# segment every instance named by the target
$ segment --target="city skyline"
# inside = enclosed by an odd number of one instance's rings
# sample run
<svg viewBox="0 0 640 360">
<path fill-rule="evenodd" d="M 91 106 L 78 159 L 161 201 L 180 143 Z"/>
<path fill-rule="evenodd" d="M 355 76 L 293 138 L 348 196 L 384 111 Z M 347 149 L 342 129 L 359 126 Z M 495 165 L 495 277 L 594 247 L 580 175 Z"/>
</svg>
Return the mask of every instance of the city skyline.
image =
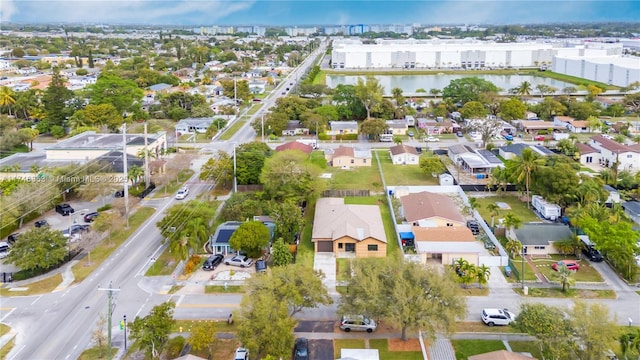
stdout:
<svg viewBox="0 0 640 360">
<path fill-rule="evenodd" d="M 640 17 L 640 7 L 638 0 L 598 1 L 569 0 L 565 1 L 522 1 L 512 0 L 490 1 L 475 0 L 415 1 L 314 1 L 247 0 L 243 1 L 219 0 L 118 0 L 114 1 L 94 0 L 3 0 L 0 9 L 0 21 L 16 23 L 85 23 L 194 26 L 215 24 L 226 25 L 236 25 L 253 24 L 267 26 L 375 24 L 484 24 L 488 25 L 613 22 L 637 22 Z"/>
</svg>

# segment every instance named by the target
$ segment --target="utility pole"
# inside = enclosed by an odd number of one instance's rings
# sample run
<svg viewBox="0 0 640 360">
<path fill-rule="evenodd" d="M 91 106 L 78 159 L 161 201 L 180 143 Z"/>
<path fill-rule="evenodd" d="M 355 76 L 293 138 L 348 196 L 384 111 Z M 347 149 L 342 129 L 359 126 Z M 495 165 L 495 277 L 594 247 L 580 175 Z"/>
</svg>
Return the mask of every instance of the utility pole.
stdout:
<svg viewBox="0 0 640 360">
<path fill-rule="evenodd" d="M 123 192 L 124 198 L 125 212 L 126 228 L 130 227 L 129 226 L 129 221 L 128 214 L 129 216 L 128 191 L 128 175 L 127 152 L 126 129 L 126 123 L 123 123 L 123 171 L 124 175 L 123 180 L 124 188 Z"/>
<path fill-rule="evenodd" d="M 236 168 L 236 144 L 234 141 L 233 146 L 233 179 L 234 193 L 237 193 L 237 187 Z"/>
<path fill-rule="evenodd" d="M 106 291 L 108 298 L 108 310 L 107 314 L 108 328 L 108 338 L 107 359 L 111 359 L 112 338 L 111 334 L 112 318 L 113 312 L 115 305 L 113 297 L 115 292 L 119 292 L 121 290 L 112 288 L 112 284 L 111 281 L 108 288 L 98 288 L 99 291 Z"/>
<path fill-rule="evenodd" d="M 148 151 L 149 153 L 148 146 L 148 142 L 147 123 L 145 120 L 144 125 L 144 149 L 145 179 L 145 187 L 149 188 L 150 182 L 150 175 L 149 164 Z"/>
<path fill-rule="evenodd" d="M 262 113 L 261 116 L 261 128 L 262 140 L 263 144 L 265 142 L 264 133 L 264 113 Z"/>
<path fill-rule="evenodd" d="M 124 339 L 124 348 L 126 354 L 127 348 L 127 328 L 126 315 L 127 314 L 123 315 Z"/>
</svg>

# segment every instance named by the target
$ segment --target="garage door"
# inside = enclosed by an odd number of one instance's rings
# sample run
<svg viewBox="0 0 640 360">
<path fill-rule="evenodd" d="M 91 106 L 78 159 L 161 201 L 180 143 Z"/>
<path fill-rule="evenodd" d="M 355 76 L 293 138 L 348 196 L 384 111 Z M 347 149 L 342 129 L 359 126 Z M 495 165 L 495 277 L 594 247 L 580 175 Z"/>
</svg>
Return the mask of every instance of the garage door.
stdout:
<svg viewBox="0 0 640 360">
<path fill-rule="evenodd" d="M 333 252 L 333 242 L 331 241 L 318 241 L 317 246 L 317 251 L 320 252 Z"/>
</svg>

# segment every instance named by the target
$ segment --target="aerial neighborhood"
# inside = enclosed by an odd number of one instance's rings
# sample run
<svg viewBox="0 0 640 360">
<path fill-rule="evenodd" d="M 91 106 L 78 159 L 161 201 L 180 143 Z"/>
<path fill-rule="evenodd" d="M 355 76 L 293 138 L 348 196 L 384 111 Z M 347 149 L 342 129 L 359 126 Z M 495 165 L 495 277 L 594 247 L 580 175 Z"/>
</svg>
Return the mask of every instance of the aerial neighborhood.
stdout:
<svg viewBox="0 0 640 360">
<path fill-rule="evenodd" d="M 376 359 L 639 359 L 640 351 L 640 24 L 600 25 L 514 26 L 467 25 L 177 26 L 3 24 L 0 33 L 0 351 L 3 359 Z"/>
</svg>

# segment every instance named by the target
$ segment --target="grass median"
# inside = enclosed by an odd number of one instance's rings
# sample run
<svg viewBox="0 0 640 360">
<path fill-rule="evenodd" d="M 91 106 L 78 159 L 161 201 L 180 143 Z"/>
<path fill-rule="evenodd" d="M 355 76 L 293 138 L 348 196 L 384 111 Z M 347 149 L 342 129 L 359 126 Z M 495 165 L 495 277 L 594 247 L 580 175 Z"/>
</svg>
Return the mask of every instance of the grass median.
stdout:
<svg viewBox="0 0 640 360">
<path fill-rule="evenodd" d="M 115 230 L 111 235 L 110 240 L 105 240 L 90 252 L 90 255 L 75 265 L 72 269 L 75 278 L 73 283 L 78 283 L 82 281 L 87 277 L 99 266 L 126 240 L 155 212 L 155 209 L 148 207 L 140 207 L 129 219 L 129 228 Z"/>
<path fill-rule="evenodd" d="M 32 283 L 23 287 L 28 288 L 23 291 L 9 291 L 9 288 L 4 288 L 0 289 L 0 296 L 25 296 L 38 295 L 42 294 L 49 293 L 58 287 L 62 282 L 62 275 L 58 273 L 54 275 Z"/>
</svg>

